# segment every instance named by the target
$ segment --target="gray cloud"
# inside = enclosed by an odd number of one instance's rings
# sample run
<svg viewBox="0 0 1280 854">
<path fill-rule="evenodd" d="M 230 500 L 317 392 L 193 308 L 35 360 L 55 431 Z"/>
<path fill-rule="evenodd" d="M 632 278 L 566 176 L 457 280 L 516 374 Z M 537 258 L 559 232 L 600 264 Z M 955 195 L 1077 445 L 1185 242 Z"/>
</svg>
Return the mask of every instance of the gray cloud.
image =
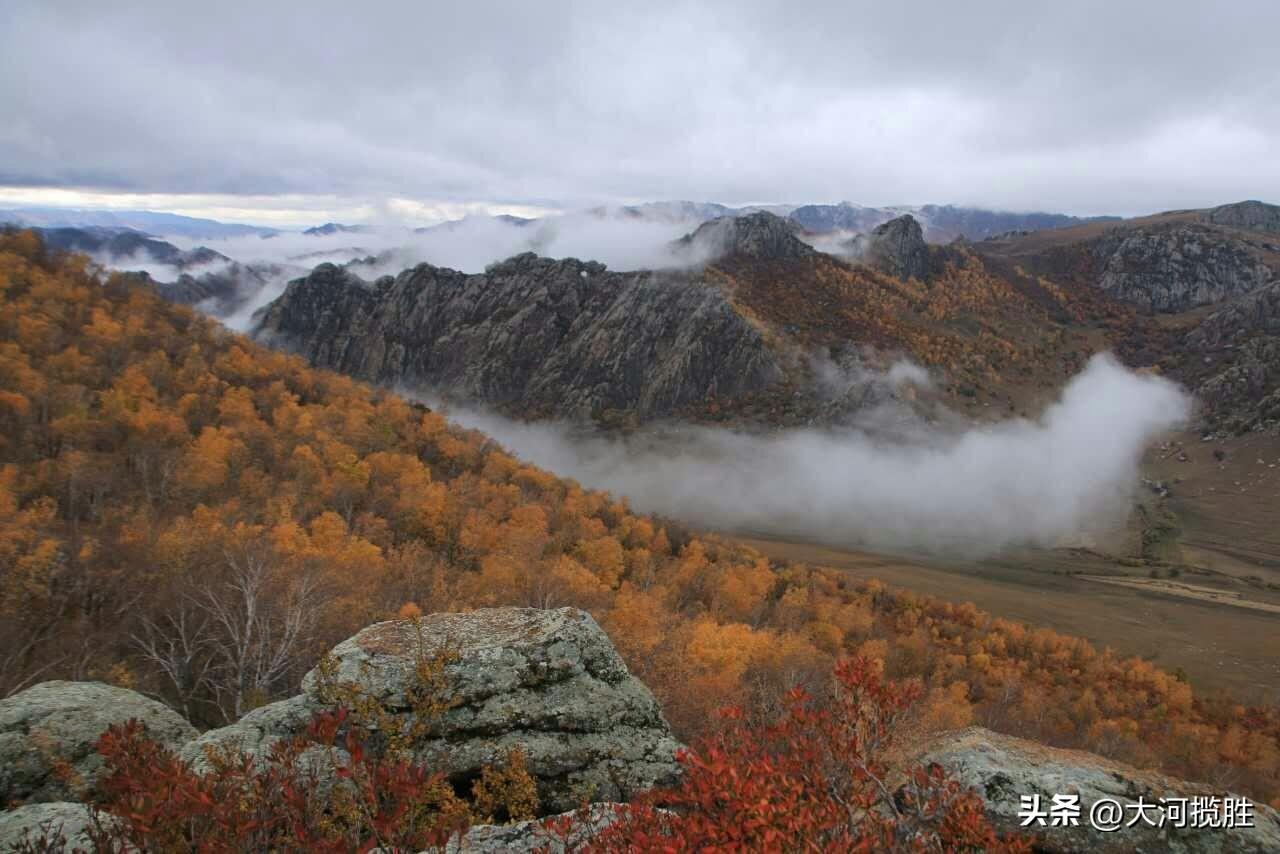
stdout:
<svg viewBox="0 0 1280 854">
<path fill-rule="evenodd" d="M 105 4 L 69 1 L 4 3 L 0 15 L 0 184 L 80 187 L 137 192 L 246 194 L 311 193 L 372 200 L 389 197 L 565 205 L 642 198 L 693 197 L 729 202 L 852 199 L 871 204 L 938 201 L 1086 212 L 1132 212 L 1280 194 L 1280 67 L 1273 46 L 1280 8 L 1269 0 L 1222 5 L 1185 2 L 894 4 L 756 2 L 618 5 L 581 2 L 522 4 L 403 2 L 196 5 L 155 2 Z"/>
</svg>

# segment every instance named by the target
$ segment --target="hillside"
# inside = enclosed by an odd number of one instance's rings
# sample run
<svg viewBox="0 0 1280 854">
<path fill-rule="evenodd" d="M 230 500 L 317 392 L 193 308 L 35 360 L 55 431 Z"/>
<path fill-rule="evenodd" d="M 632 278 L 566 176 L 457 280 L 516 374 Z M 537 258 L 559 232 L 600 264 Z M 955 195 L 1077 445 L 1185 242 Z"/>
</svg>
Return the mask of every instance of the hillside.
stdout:
<svg viewBox="0 0 1280 854">
<path fill-rule="evenodd" d="M 1280 709 L 1204 699 L 1183 678 L 1082 641 L 829 570 L 769 560 L 752 549 L 630 512 L 626 504 L 523 464 L 477 433 L 458 430 L 433 411 L 254 344 L 118 276 L 102 281 L 86 273 L 83 259 L 52 257 L 30 232 L 0 237 L 0 437 L 0 694 L 51 678 L 98 679 L 160 695 L 201 725 L 220 724 L 268 701 L 289 695 L 322 651 L 410 602 L 428 612 L 498 605 L 574 605 L 590 611 L 608 631 L 631 671 L 652 688 L 678 737 L 689 739 L 715 725 L 711 709 L 730 702 L 762 715 L 794 684 L 819 685 L 836 657 L 855 652 L 873 659 L 891 677 L 919 680 L 924 697 L 917 725 L 928 730 L 979 723 L 999 731 L 1079 747 L 1191 779 L 1221 781 L 1268 801 L 1280 796 Z"/>
</svg>

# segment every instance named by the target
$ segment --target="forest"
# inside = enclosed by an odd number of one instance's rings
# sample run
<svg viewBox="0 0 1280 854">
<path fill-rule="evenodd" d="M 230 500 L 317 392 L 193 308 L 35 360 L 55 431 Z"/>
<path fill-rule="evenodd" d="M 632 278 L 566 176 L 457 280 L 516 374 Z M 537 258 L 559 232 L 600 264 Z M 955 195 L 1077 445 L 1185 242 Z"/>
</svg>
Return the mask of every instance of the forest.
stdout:
<svg viewBox="0 0 1280 854">
<path fill-rule="evenodd" d="M 457 428 L 438 412 L 258 345 L 187 309 L 166 303 L 136 279 L 94 271 L 84 257 L 51 254 L 30 231 L 0 235 L 0 697 L 47 679 L 98 679 L 160 697 L 201 726 L 216 726 L 294 691 L 301 676 L 336 642 L 409 606 L 424 612 L 505 605 L 581 607 L 596 616 L 636 676 L 652 688 L 679 738 L 715 736 L 719 706 L 739 706 L 748 717 L 776 720 L 794 686 L 821 694 L 839 658 L 864 658 L 883 677 L 912 684 L 922 697 L 908 726 L 919 732 L 976 724 L 1234 789 L 1280 807 L 1280 710 L 1200 695 L 1184 677 L 1075 638 L 819 567 L 773 562 L 739 543 L 631 511 L 625 502 L 525 464 L 480 433 Z"/>
</svg>

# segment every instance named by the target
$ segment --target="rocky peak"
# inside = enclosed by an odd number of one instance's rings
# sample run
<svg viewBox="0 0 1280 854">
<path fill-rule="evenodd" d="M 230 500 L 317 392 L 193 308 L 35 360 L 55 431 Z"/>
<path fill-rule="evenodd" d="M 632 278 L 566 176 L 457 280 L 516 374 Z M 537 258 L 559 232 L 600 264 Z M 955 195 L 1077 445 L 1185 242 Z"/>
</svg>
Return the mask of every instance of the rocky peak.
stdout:
<svg viewBox="0 0 1280 854">
<path fill-rule="evenodd" d="M 1240 202 L 1219 206 L 1204 212 L 1201 216 L 1202 222 L 1265 233 L 1280 234 L 1280 206 L 1269 204 L 1256 200 L 1248 200 Z"/>
<path fill-rule="evenodd" d="M 906 214 L 879 225 L 868 234 L 859 235 L 850 242 L 853 254 L 860 256 L 866 263 L 886 274 L 905 280 L 913 278 L 923 281 L 928 278 L 930 265 L 929 252 L 921 226 L 913 216 Z"/>
<path fill-rule="evenodd" d="M 817 251 L 796 236 L 802 229 L 797 223 L 764 211 L 741 216 L 724 216 L 703 224 L 691 234 L 677 242 L 677 251 L 711 259 L 735 256 L 761 260 L 799 259 L 813 256 Z"/>
</svg>

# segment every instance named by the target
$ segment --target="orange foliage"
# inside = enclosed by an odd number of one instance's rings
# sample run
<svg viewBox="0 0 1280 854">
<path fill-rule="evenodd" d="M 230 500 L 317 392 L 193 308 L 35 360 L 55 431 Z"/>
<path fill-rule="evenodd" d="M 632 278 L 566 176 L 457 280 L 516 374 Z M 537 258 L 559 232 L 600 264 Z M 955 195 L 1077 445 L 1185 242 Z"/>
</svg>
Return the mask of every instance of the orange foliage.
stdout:
<svg viewBox="0 0 1280 854">
<path fill-rule="evenodd" d="M 479 433 L 459 429 L 428 409 L 251 343 L 120 278 L 95 279 L 79 261 L 46 257 L 28 234 L 0 234 L 0 649 L 0 696 L 48 678 L 131 678 L 205 725 L 219 723 L 233 711 L 290 694 L 321 653 L 372 620 L 390 618 L 410 601 L 426 612 L 496 605 L 585 607 L 601 621 L 631 669 L 653 688 L 678 734 L 687 740 L 714 730 L 713 708 L 736 702 L 761 721 L 781 711 L 790 686 L 819 686 L 839 656 L 864 654 L 889 677 L 920 680 L 919 727 L 974 723 L 1230 786 L 1267 800 L 1280 796 L 1280 710 L 1208 701 L 1172 674 L 1075 639 L 824 569 L 771 563 L 752 549 L 634 514 L 622 503 L 519 462 Z M 289 644 L 258 651 L 273 667 L 255 670 L 249 682 L 214 653 L 227 640 L 207 611 L 244 586 L 252 588 L 271 639 L 290 637 Z M 932 298 L 919 282 L 895 287 L 876 279 L 871 284 L 918 315 Z M 954 296 L 963 309 L 1004 295 L 974 285 L 972 297 Z M 829 274 L 851 288 L 859 275 L 842 267 Z"/>
</svg>

